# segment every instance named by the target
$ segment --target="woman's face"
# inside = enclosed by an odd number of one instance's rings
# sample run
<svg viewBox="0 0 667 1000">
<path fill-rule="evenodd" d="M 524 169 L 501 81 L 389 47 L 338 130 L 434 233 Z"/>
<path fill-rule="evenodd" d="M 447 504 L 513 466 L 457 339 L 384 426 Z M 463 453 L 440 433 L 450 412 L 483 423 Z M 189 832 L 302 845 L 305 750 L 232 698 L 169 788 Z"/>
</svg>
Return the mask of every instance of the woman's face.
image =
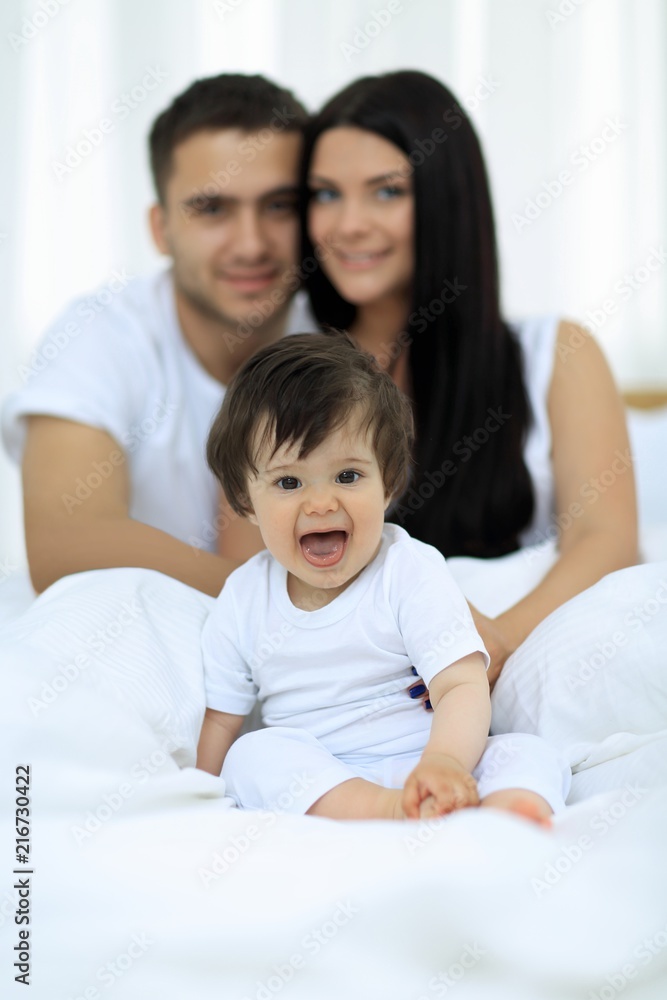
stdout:
<svg viewBox="0 0 667 1000">
<path fill-rule="evenodd" d="M 322 269 L 344 300 L 358 306 L 371 305 L 396 298 L 402 307 L 408 309 L 414 268 L 414 203 L 411 166 L 406 156 L 393 144 L 374 133 L 352 127 L 337 127 L 324 132 L 315 144 L 308 180 L 312 195 L 309 207 L 309 232 L 314 245 L 320 249 Z"/>
</svg>

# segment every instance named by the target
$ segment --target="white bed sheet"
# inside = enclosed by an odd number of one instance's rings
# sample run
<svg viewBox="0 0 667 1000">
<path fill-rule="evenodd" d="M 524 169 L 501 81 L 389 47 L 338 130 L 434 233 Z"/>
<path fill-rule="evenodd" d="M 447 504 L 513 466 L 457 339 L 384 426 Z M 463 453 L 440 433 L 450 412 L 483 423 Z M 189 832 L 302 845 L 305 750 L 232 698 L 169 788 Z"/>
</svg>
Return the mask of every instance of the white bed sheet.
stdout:
<svg viewBox="0 0 667 1000">
<path fill-rule="evenodd" d="M 221 781 L 192 769 L 204 702 L 197 638 L 211 599 L 159 574 L 141 570 L 111 570 L 68 577 L 35 601 L 26 572 L 15 572 L 0 586 L 0 743 L 5 764 L 0 827 L 0 926 L 3 996 L 30 996 L 39 1000 L 153 999 L 298 1000 L 431 1000 L 441 996 L 488 1000 L 663 1000 L 667 995 L 667 733 L 659 729 L 667 670 L 665 615 L 624 651 L 626 674 L 638 671 L 652 710 L 622 718 L 634 701 L 595 691 L 599 670 L 585 692 L 595 730 L 569 709 L 561 690 L 575 659 L 592 655 L 600 634 L 585 629 L 610 596 L 600 584 L 542 624 L 507 667 L 493 697 L 496 726 L 516 724 L 567 742 L 575 771 L 569 807 L 549 833 L 492 810 L 468 810 L 432 824 L 348 823 L 241 812 L 230 807 Z M 15 837 L 12 803 L 13 768 L 21 762 L 32 765 L 32 983 L 29 994 L 13 978 L 16 896 L 11 871 Z M 667 560 L 667 474 L 656 453 L 667 448 L 667 410 L 655 419 L 631 414 L 630 433 L 638 463 L 642 548 L 646 561 Z M 489 616 L 499 613 L 537 583 L 556 558 L 551 545 L 490 562 L 456 559 L 449 564 L 468 597 Z M 650 597 L 661 569 L 641 568 L 640 582 Z"/>
<path fill-rule="evenodd" d="M 196 998 L 376 998 L 406 1000 L 451 995 L 478 1000 L 589 1000 L 614 988 L 632 1000 L 663 1000 L 667 990 L 667 867 L 664 863 L 667 791 L 651 763 L 665 752 L 658 738 L 586 769 L 585 799 L 567 811 L 549 834 L 518 819 L 484 810 L 465 811 L 436 824 L 347 823 L 239 812 L 229 807 L 221 781 L 192 769 L 204 700 L 197 638 L 211 599 L 162 575 L 147 570 L 112 570 L 81 574 L 61 581 L 0 633 L 0 730 L 8 782 L 17 763 L 31 763 L 34 831 L 34 957 L 31 996 L 51 1000 L 79 997 Z M 6 957 L 15 942 L 13 883 L 6 866 L 0 896 L 0 919 Z M 3 857 L 11 859 L 14 830 L 5 822 L 1 837 Z M 22 986 L 10 982 L 8 996 L 23 996 Z"/>
</svg>

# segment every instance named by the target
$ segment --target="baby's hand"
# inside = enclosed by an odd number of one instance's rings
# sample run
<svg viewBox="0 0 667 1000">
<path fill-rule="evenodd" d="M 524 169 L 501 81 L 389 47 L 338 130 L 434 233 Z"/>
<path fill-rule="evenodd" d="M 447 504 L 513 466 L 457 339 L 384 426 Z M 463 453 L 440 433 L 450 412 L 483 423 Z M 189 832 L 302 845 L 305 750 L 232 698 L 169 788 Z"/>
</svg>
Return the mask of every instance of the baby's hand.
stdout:
<svg viewBox="0 0 667 1000">
<path fill-rule="evenodd" d="M 444 754 L 426 753 L 409 776 L 404 787 L 402 805 L 407 818 L 421 818 L 420 805 L 429 799 L 428 810 L 430 815 L 442 815 L 461 808 L 479 805 L 476 782 L 470 773 L 464 769 L 458 761 Z"/>
</svg>

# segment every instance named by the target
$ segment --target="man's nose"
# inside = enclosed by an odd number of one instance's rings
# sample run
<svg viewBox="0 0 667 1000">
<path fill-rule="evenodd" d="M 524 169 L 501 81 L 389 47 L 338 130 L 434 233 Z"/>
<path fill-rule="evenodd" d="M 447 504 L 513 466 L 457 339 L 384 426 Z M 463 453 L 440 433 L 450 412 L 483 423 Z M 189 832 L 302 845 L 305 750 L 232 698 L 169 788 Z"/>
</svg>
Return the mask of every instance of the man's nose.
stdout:
<svg viewBox="0 0 667 1000">
<path fill-rule="evenodd" d="M 255 261 L 263 257 L 267 251 L 266 242 L 258 213 L 250 208 L 239 213 L 233 235 L 234 242 L 233 251 L 235 256 L 245 261 Z"/>
</svg>

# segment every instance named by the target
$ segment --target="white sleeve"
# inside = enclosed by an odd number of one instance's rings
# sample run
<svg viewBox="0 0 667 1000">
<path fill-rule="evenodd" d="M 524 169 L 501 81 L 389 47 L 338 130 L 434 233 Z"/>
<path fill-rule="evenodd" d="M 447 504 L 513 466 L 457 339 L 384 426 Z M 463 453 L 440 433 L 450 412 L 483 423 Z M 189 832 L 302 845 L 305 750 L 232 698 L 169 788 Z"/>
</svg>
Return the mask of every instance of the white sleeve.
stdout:
<svg viewBox="0 0 667 1000">
<path fill-rule="evenodd" d="M 8 396 L 2 410 L 2 434 L 6 451 L 15 461 L 20 462 L 25 442 L 26 427 L 24 418 L 29 415 L 47 415 L 71 420 L 107 431 L 121 445 L 132 424 L 142 416 L 155 379 L 154 368 L 146 333 L 141 327 L 141 317 L 128 310 L 110 307 L 96 315 L 85 299 L 74 304 L 53 323 L 27 361 L 17 369 L 24 385 Z"/>
<path fill-rule="evenodd" d="M 409 544 L 397 546 L 388 556 L 386 568 L 390 573 L 389 598 L 410 660 L 427 686 L 439 672 L 469 654 L 478 651 L 482 653 L 488 670 L 490 658 L 476 629 L 464 595 L 454 580 L 443 556 L 434 548 L 411 539 Z"/>
<path fill-rule="evenodd" d="M 230 578 L 225 585 L 204 625 L 201 642 L 207 708 L 238 715 L 248 715 L 256 702 L 257 692 L 250 670 L 241 653 L 238 631 L 239 615 L 233 595 L 233 582 Z"/>
</svg>

